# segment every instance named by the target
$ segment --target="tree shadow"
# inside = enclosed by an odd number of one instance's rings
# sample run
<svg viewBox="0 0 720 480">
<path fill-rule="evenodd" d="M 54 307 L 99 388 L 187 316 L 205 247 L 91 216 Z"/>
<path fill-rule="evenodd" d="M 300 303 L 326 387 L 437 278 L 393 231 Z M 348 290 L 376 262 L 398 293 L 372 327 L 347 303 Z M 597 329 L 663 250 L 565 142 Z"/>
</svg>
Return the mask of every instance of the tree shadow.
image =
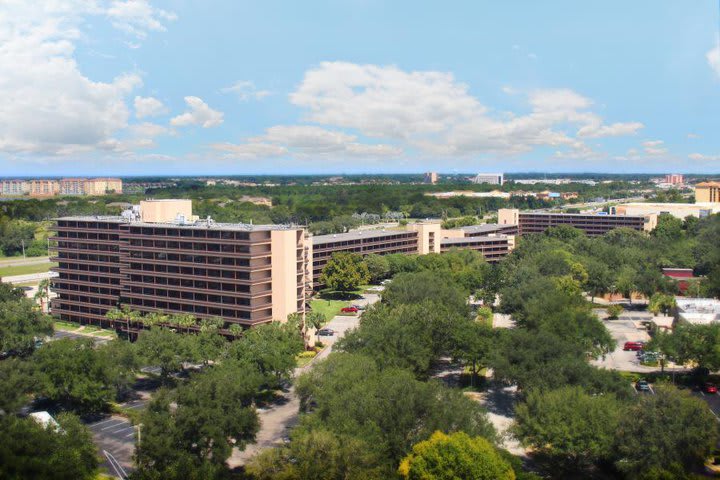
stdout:
<svg viewBox="0 0 720 480">
<path fill-rule="evenodd" d="M 324 290 L 319 293 L 319 298 L 323 300 L 337 300 L 344 301 L 355 300 L 363 298 L 362 295 L 355 292 L 331 291 Z"/>
</svg>

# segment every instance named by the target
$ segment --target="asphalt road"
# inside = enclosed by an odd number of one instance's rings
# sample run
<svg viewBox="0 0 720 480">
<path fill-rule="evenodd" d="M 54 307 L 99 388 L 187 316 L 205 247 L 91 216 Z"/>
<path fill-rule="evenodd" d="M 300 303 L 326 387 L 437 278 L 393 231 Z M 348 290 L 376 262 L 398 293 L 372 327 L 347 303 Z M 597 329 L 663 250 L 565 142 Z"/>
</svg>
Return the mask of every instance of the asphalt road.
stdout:
<svg viewBox="0 0 720 480">
<path fill-rule="evenodd" d="M 124 478 L 133 470 L 133 456 L 137 433 L 135 428 L 130 421 L 122 417 L 113 415 L 101 418 L 93 422 L 87 424 L 93 435 L 94 442 L 98 449 L 102 461 L 101 465 L 105 468 L 108 473 L 119 478 Z"/>
<path fill-rule="evenodd" d="M 41 264 L 50 262 L 49 257 L 46 256 L 42 257 L 15 258 L 13 258 L 0 260 L 0 268 L 7 267 L 19 266 Z"/>
</svg>

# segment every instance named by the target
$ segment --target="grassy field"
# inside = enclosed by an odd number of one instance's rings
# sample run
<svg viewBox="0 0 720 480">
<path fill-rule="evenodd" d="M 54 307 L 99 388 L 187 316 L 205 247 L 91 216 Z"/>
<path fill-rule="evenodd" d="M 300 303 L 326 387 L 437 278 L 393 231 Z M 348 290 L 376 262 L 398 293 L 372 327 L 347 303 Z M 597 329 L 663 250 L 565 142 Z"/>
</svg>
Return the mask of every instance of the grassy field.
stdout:
<svg viewBox="0 0 720 480">
<path fill-rule="evenodd" d="M 56 330 L 72 331 L 80 329 L 80 325 L 68 322 L 58 321 L 56 320 L 54 323 Z"/>
<path fill-rule="evenodd" d="M 48 272 L 50 268 L 58 264 L 49 262 L 48 263 L 17 266 L 8 267 L 0 268 L 0 277 L 22 275 Z"/>
<path fill-rule="evenodd" d="M 350 301 L 338 300 L 334 300 L 314 299 L 310 301 L 311 309 L 316 312 L 319 312 L 323 314 L 326 322 L 331 320 L 336 315 L 340 314 L 340 309 L 350 304 Z"/>
</svg>

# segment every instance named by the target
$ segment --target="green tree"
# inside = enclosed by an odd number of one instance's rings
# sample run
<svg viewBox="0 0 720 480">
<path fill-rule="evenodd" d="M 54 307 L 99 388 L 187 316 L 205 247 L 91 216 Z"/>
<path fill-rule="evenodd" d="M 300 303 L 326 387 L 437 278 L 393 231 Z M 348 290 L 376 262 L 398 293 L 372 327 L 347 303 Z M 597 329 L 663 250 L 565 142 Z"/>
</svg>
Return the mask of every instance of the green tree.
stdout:
<svg viewBox="0 0 720 480">
<path fill-rule="evenodd" d="M 371 254 L 364 257 L 364 261 L 367 266 L 370 277 L 370 283 L 378 283 L 389 276 L 390 272 L 390 264 L 386 257 L 375 254 Z"/>
<path fill-rule="evenodd" d="M 144 362 L 152 366 L 158 366 L 161 370 L 161 376 L 165 382 L 168 380 L 171 374 L 182 371 L 185 363 L 193 360 L 193 352 L 190 341 L 185 336 L 177 334 L 167 329 L 154 327 L 149 330 L 141 331 L 136 342 L 137 351 Z"/>
<path fill-rule="evenodd" d="M 91 339 L 61 339 L 46 344 L 33 355 L 33 363 L 35 367 L 39 394 L 66 406 L 84 412 L 96 412 L 104 409 L 108 402 L 114 399 L 117 393 L 116 386 L 120 381 L 121 371 L 116 368 L 115 359 L 96 350 Z"/>
<path fill-rule="evenodd" d="M 588 277 L 585 285 L 591 297 L 591 301 L 594 302 L 595 297 L 604 295 L 610 292 L 612 285 L 612 280 L 609 268 L 605 264 L 594 260 L 587 263 L 587 273 Z"/>
<path fill-rule="evenodd" d="M 632 303 L 632 293 L 636 291 L 637 287 L 636 283 L 637 273 L 635 270 L 630 267 L 623 267 L 617 275 L 614 286 L 615 291 L 621 294 Z"/>
<path fill-rule="evenodd" d="M 296 357 L 304 348 L 303 342 L 295 326 L 278 322 L 256 326 L 249 330 L 239 339 L 231 343 L 227 351 L 227 356 L 235 360 L 255 365 L 265 377 L 267 386 L 274 387 L 289 379 L 296 364 Z"/>
<path fill-rule="evenodd" d="M 77 417 L 64 412 L 57 417 L 59 428 L 52 426 L 44 427 L 31 418 L 20 418 L 6 415 L 0 416 L 0 478 L 9 479 L 39 479 L 78 480 L 95 478 L 98 467 L 98 460 L 95 446 L 89 431 Z"/>
<path fill-rule="evenodd" d="M 413 446 L 412 453 L 403 459 L 398 470 L 402 478 L 410 480 L 449 480 L 464 479 L 487 480 L 515 480 L 515 474 L 511 465 L 501 457 L 490 442 L 480 437 L 473 438 L 463 432 L 459 432 L 448 435 L 438 430 L 428 439 Z"/>
<path fill-rule="evenodd" d="M 335 253 L 324 267 L 319 280 L 321 284 L 332 290 L 343 292 L 349 292 L 370 281 L 370 274 L 367 266 L 360 255 L 351 253 Z"/>
<path fill-rule="evenodd" d="M 27 404 L 30 400 L 30 395 L 37 387 L 32 364 L 28 361 L 15 358 L 10 358 L 0 362 L 0 416 L 16 413 L 19 409 Z"/>
<path fill-rule="evenodd" d="M 648 309 L 650 311 L 655 315 L 657 315 L 662 312 L 666 315 L 670 312 L 670 310 L 676 306 L 676 302 L 674 296 L 660 293 L 659 292 L 652 295 L 649 300 Z"/>
<path fill-rule="evenodd" d="M 322 425 L 327 429 L 339 435 L 349 435 L 365 442 L 386 466 L 395 467 L 402 458 L 409 453 L 412 445 L 428 437 L 436 430 L 451 432 L 464 431 L 471 435 L 495 440 L 495 433 L 481 406 L 455 390 L 448 389 L 435 382 L 423 382 L 416 380 L 410 371 L 394 368 L 380 369 L 372 359 L 361 355 L 342 353 L 335 353 L 299 378 L 296 389 L 301 399 L 301 409 L 313 412 L 304 418 L 305 425 L 312 426 Z"/>
<path fill-rule="evenodd" d="M 494 346 L 494 334 L 491 326 L 476 321 L 476 322 L 461 322 L 454 331 L 453 352 L 453 357 L 461 361 L 466 365 L 471 366 L 471 386 L 477 385 L 477 375 L 479 367 L 486 365 L 490 357 L 490 353 Z"/>
<path fill-rule="evenodd" d="M 671 471 L 679 466 L 687 470 L 699 466 L 715 447 L 718 440 L 718 431 L 716 419 L 703 401 L 694 397 L 688 392 L 678 390 L 672 386 L 655 385 L 655 395 L 644 395 L 633 405 L 626 409 L 620 421 L 616 436 L 617 448 L 615 466 L 631 478 L 642 478 L 646 472 L 653 472 Z"/>
<path fill-rule="evenodd" d="M 606 308 L 607 318 L 612 320 L 620 318 L 619 317 L 619 315 L 623 313 L 624 309 L 621 304 L 611 304 Z"/>
<path fill-rule="evenodd" d="M 610 458 L 615 439 L 615 432 L 618 425 L 621 406 L 613 395 L 591 396 L 579 387 L 563 387 L 557 390 L 542 392 L 534 391 L 529 393 L 525 401 L 516 407 L 516 422 L 513 433 L 526 445 L 543 454 L 548 458 L 552 471 L 575 472 L 582 471 L 603 460 Z"/>
<path fill-rule="evenodd" d="M 0 352 L 13 352 L 19 355 L 26 355 L 32 353 L 35 347 L 35 340 L 52 334 L 53 330 L 52 321 L 49 317 L 37 310 L 29 299 L 23 299 L 0 302 Z"/>
<path fill-rule="evenodd" d="M 323 480 L 384 480 L 394 476 L 392 468 L 382 465 L 382 461 L 365 442 L 350 435 L 339 435 L 319 427 L 319 428 L 294 430 L 289 446 L 268 450 L 254 457 L 246 467 L 248 473 L 256 480 L 302 480 L 306 479 Z"/>
<path fill-rule="evenodd" d="M 468 292 L 461 287 L 452 279 L 447 271 L 428 271 L 399 274 L 393 278 L 393 282 L 388 285 L 383 293 L 383 303 L 393 306 L 401 304 L 417 304 L 427 301 L 443 306 L 465 316 L 469 314 L 467 303 Z"/>
</svg>

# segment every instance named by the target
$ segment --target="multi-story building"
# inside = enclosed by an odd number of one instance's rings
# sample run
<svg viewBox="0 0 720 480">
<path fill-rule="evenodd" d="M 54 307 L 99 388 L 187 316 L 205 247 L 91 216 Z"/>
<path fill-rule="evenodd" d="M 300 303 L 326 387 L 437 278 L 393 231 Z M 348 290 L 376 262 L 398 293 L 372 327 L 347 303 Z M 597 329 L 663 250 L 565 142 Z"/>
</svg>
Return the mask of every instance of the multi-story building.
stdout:
<svg viewBox="0 0 720 480">
<path fill-rule="evenodd" d="M 37 197 L 43 197 L 52 196 L 56 195 L 59 191 L 60 183 L 56 180 L 44 180 L 36 179 L 28 181 L 28 192 L 30 196 Z"/>
<path fill-rule="evenodd" d="M 669 174 L 665 175 L 665 183 L 673 185 L 680 185 L 684 184 L 684 176 L 681 174 Z"/>
<path fill-rule="evenodd" d="M 84 184 L 86 180 L 81 178 L 64 178 L 59 181 L 59 195 L 84 195 L 85 191 Z"/>
<path fill-rule="evenodd" d="M 436 184 L 438 181 L 438 176 L 437 172 L 428 172 L 424 174 L 424 179 L 423 183 L 428 184 Z"/>
<path fill-rule="evenodd" d="M 440 224 L 415 224 L 406 229 L 390 230 L 361 230 L 338 234 L 312 236 L 313 282 L 318 287 L 320 274 L 334 253 L 355 253 L 363 256 L 371 254 L 417 254 L 440 253 Z"/>
<path fill-rule="evenodd" d="M 95 196 L 104 195 L 108 193 L 122 193 L 122 180 L 118 178 L 94 178 L 92 179 L 85 179 L 83 188 L 86 195 L 91 195 Z"/>
<path fill-rule="evenodd" d="M 52 303 L 53 314 L 63 320 L 106 325 L 105 314 L 112 308 L 125 305 L 140 312 L 187 313 L 199 318 L 222 318 L 226 327 L 232 324 L 250 326 L 277 320 L 285 320 L 290 313 L 305 311 L 305 290 L 311 286 L 309 265 L 311 249 L 303 228 L 214 223 L 211 219 L 197 220 L 189 210 L 190 201 L 166 201 L 145 201 L 131 212 L 119 217 L 64 217 L 56 220 L 57 255 L 53 260 L 59 264 L 54 269 L 59 275 L 52 283 L 58 296 Z"/>
<path fill-rule="evenodd" d="M 602 235 L 616 228 L 628 228 L 639 231 L 651 231 L 657 224 L 657 215 L 636 215 L 578 214 L 539 212 L 522 212 L 517 209 L 499 209 L 498 214 L 498 223 L 504 225 L 517 225 L 519 236 L 531 233 L 541 233 L 551 227 L 566 225 L 583 230 L 588 236 L 595 236 Z"/>
<path fill-rule="evenodd" d="M 29 191 L 29 183 L 24 180 L 4 179 L 0 181 L 0 195 L 14 196 L 27 194 Z"/>
<path fill-rule="evenodd" d="M 504 173 L 480 173 L 472 178 L 472 182 L 476 184 L 485 184 L 504 185 Z"/>
<path fill-rule="evenodd" d="M 704 182 L 698 183 L 695 187 L 695 197 L 696 203 L 720 203 L 720 182 Z"/>
<path fill-rule="evenodd" d="M 690 216 L 701 218 L 706 217 L 715 213 L 720 213 L 720 203 L 709 203 L 626 203 L 610 207 L 610 213 L 621 215 L 649 215 L 653 214 L 657 215 L 664 214 L 668 214 L 680 219 L 684 219 Z"/>
</svg>

